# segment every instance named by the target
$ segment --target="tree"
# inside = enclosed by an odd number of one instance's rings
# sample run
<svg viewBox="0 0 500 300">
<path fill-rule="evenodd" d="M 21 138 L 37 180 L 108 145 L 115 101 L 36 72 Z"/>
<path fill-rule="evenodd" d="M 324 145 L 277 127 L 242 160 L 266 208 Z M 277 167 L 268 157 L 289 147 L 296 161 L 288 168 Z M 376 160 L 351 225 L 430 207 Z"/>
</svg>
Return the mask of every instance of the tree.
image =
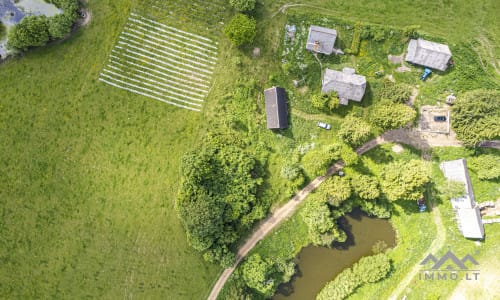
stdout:
<svg viewBox="0 0 500 300">
<path fill-rule="evenodd" d="M 319 188 L 317 192 L 319 196 L 333 206 L 338 207 L 346 200 L 350 197 L 352 192 L 350 184 L 348 178 L 344 177 L 335 176 L 327 179 Z"/>
<path fill-rule="evenodd" d="M 40 46 L 44 46 L 48 42 L 49 38 L 48 22 L 47 17 L 43 16 L 29 16 L 22 19 L 20 23 L 13 27 L 9 33 L 8 45 L 10 47 L 22 50 L 25 50 L 29 47 Z"/>
<path fill-rule="evenodd" d="M 491 154 L 485 154 L 487 155 L 482 155 L 472 158 L 467 161 L 467 164 L 473 171 L 477 173 L 479 179 L 484 180 L 494 180 L 500 178 L 500 156 Z"/>
<path fill-rule="evenodd" d="M 351 184 L 355 194 L 360 198 L 366 200 L 372 200 L 376 199 L 380 196 L 380 192 L 377 179 L 371 176 L 357 173 L 350 174 Z"/>
<path fill-rule="evenodd" d="M 458 138 L 462 141 L 464 145 L 471 147 L 484 140 L 490 140 L 500 138 L 500 105 L 497 104 L 500 99 L 500 91 L 494 90 L 477 90 L 466 93 L 461 97 L 458 97 L 454 104 L 452 111 L 452 126 L 456 133 Z"/>
<path fill-rule="evenodd" d="M 333 300 L 331 299 L 339 300 L 347 298 L 351 294 L 352 294 L 357 287 L 361 284 L 359 277 L 353 272 L 351 268 L 348 268 L 343 271 L 333 280 L 328 283 L 320 292 L 317 296 L 315 300 Z"/>
<path fill-rule="evenodd" d="M 396 104 L 389 100 L 385 100 L 378 103 L 379 104 L 374 105 L 370 115 L 370 120 L 377 126 L 385 130 L 399 128 L 404 126 L 408 124 L 413 121 L 416 117 L 416 111 L 412 108 L 406 105 L 402 104 Z"/>
<path fill-rule="evenodd" d="M 410 85 L 401 83 L 396 83 L 387 79 L 384 80 L 382 88 L 377 90 L 379 91 L 377 95 L 380 99 L 385 99 L 390 100 L 395 103 L 404 103 L 408 101 L 412 93 L 412 89 Z"/>
<path fill-rule="evenodd" d="M 430 181 L 430 171 L 427 165 L 421 161 L 413 159 L 409 161 L 402 161 L 400 160 L 389 163 L 381 173 L 381 185 L 382 191 L 389 201 L 403 200 L 415 200 L 419 199 L 424 191 L 424 185 Z"/>
<path fill-rule="evenodd" d="M 273 265 L 262 259 L 259 254 L 252 254 L 245 262 L 242 267 L 242 272 L 243 278 L 248 287 L 252 288 L 256 290 L 265 296 L 269 297 L 273 295 L 276 285 L 275 280 L 271 277 L 273 270 Z"/>
<path fill-rule="evenodd" d="M 314 94 L 311 98 L 311 106 L 320 110 L 324 110 L 328 109 L 328 110 L 332 111 L 336 109 L 340 106 L 340 101 L 336 92 L 331 92 L 327 94 L 323 93 Z"/>
<path fill-rule="evenodd" d="M 229 0 L 229 4 L 236 10 L 242 12 L 251 11 L 255 8 L 256 0 Z"/>
<path fill-rule="evenodd" d="M 340 139 L 354 147 L 358 146 L 362 144 L 369 138 L 371 130 L 371 126 L 365 121 L 361 118 L 350 115 L 345 117 L 338 132 L 339 137 Z"/>
<path fill-rule="evenodd" d="M 378 281 L 386 276 L 390 270 L 391 266 L 390 261 L 386 254 L 381 253 L 375 255 L 361 258 L 360 261 L 353 266 L 353 272 L 358 275 L 361 281 L 365 283 L 373 283 Z"/>
<path fill-rule="evenodd" d="M 323 246 L 330 246 L 336 240 L 345 240 L 345 234 L 337 228 L 327 204 L 321 201 L 315 200 L 308 201 L 301 211 L 301 215 L 304 221 L 308 225 L 309 238 L 314 245 Z"/>
<path fill-rule="evenodd" d="M 73 20 L 66 15 L 64 14 L 60 14 L 54 16 L 50 18 L 48 24 L 49 24 L 48 29 L 51 38 L 55 39 L 59 39 L 64 37 L 70 33 L 73 22 Z"/>
<path fill-rule="evenodd" d="M 318 109 L 323 110 L 326 106 L 328 101 L 328 97 L 324 94 L 313 94 L 311 98 L 311 106 Z"/>
<path fill-rule="evenodd" d="M 301 162 L 302 166 L 306 173 L 310 176 L 319 176 L 324 174 L 329 166 L 334 162 L 340 158 L 340 145 L 333 144 L 329 144 L 310 150 L 302 157 Z"/>
<path fill-rule="evenodd" d="M 256 20 L 243 14 L 236 14 L 229 22 L 224 29 L 224 33 L 235 46 L 240 46 L 244 44 L 248 44 L 252 43 L 255 37 L 256 33 Z"/>
</svg>

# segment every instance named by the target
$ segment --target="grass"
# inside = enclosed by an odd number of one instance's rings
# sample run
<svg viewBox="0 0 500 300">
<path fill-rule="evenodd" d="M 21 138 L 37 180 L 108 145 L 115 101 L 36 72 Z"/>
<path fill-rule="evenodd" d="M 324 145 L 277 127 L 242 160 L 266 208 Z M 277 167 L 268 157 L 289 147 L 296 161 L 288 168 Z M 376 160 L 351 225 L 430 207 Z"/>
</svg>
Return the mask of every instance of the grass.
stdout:
<svg viewBox="0 0 500 300">
<path fill-rule="evenodd" d="M 307 143 L 335 140 L 334 133 L 320 130 L 314 126 L 315 119 L 291 115 L 291 130 L 273 134 L 264 128 L 263 99 L 260 90 L 275 83 L 289 85 L 291 80 L 282 74 L 280 62 L 283 29 L 287 15 L 270 16 L 286 1 L 259 1 L 257 10 L 258 30 L 255 46 L 261 47 L 261 57 L 251 58 L 252 46 L 239 49 L 232 47 L 219 31 L 230 12 L 222 1 L 206 6 L 211 13 L 200 14 L 193 5 L 206 2 L 196 1 L 185 5 L 180 1 L 161 2 L 169 8 L 156 10 L 136 1 L 104 0 L 89 3 L 93 18 L 90 25 L 78 31 L 68 40 L 32 51 L 1 66 L 0 130 L 3 136 L 0 145 L 0 236 L 0 294 L 8 298 L 130 298 L 204 299 L 221 269 L 203 261 L 200 255 L 190 248 L 173 208 L 179 180 L 179 162 L 183 153 L 197 146 L 199 141 L 210 129 L 208 123 L 229 112 L 234 112 L 244 126 L 237 133 L 251 138 L 254 149 L 264 149 L 260 158 L 268 169 L 263 196 L 275 205 L 288 199 L 291 192 L 287 182 L 279 176 L 282 167 L 294 154 L 294 149 Z M 220 42 L 219 64 L 203 113 L 198 114 L 171 107 L 150 99 L 106 86 L 96 81 L 131 10 L 150 13 L 163 22 L 187 31 L 204 32 Z M 497 0 L 486 0 L 479 4 L 461 0 L 450 5 L 436 1 L 404 2 L 393 0 L 383 2 L 310 0 L 307 4 L 327 9 L 296 8 L 288 10 L 319 13 L 351 22 L 364 21 L 400 27 L 420 23 L 425 33 L 448 39 L 452 44 L 471 43 L 480 34 L 490 39 L 494 53 L 499 54 L 498 19 L 495 13 L 499 9 Z M 231 95 L 239 83 L 251 80 L 257 83 L 248 102 L 253 109 L 247 110 L 245 106 L 222 109 L 231 103 Z M 277 236 L 284 239 L 293 232 L 298 234 L 288 252 L 294 255 L 304 243 L 292 220 Z M 425 214 L 409 215 L 401 214 L 401 224 L 412 224 L 406 235 L 417 229 Z M 475 184 L 477 199 L 491 188 Z M 292 107 L 307 96 L 293 91 Z M 400 245 L 425 245 L 425 241 L 407 239 Z M 280 252 L 281 246 L 268 246 L 268 255 Z M 359 62 L 369 72 L 373 65 L 365 59 Z M 231 64 L 233 56 L 241 57 L 241 67 Z M 376 54 L 378 50 L 365 43 L 361 48 Z M 332 126 L 337 129 L 341 121 L 332 116 Z M 438 92 L 431 91 L 422 101 L 427 101 Z M 443 83 L 435 87 L 439 93 L 447 86 Z M 476 84 L 488 81 L 480 74 Z M 392 255 L 403 257 L 405 247 L 401 250 Z M 462 57 L 473 57 L 473 53 L 468 50 Z M 441 82 L 437 76 L 428 86 Z M 412 77 L 404 75 L 400 79 L 411 81 Z"/>
</svg>

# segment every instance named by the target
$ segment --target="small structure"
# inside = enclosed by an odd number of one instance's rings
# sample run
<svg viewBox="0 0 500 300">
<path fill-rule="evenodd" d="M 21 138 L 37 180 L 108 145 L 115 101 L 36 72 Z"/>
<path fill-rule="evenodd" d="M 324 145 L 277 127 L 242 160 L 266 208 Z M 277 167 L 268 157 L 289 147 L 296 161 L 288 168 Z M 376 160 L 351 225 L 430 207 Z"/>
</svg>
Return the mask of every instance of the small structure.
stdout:
<svg viewBox="0 0 500 300">
<path fill-rule="evenodd" d="M 430 68 L 435 69 L 442 71 L 446 70 L 452 55 L 450 50 L 447 45 L 437 43 L 421 39 L 413 40 L 410 40 L 405 60 L 408 62 Z"/>
<path fill-rule="evenodd" d="M 286 36 L 288 39 L 293 40 L 295 36 L 296 32 L 296 26 L 294 25 L 287 25 L 289 24 L 285 25 L 286 35 Z"/>
<path fill-rule="evenodd" d="M 471 180 L 468 173 L 465 158 L 452 161 L 441 162 L 440 167 L 445 177 L 449 180 L 463 183 L 465 188 L 465 194 L 461 197 L 451 199 L 451 203 L 456 215 L 458 226 L 464 237 L 474 239 L 484 239 L 484 229 L 479 207 L 475 201 L 474 194 L 472 187 Z"/>
<path fill-rule="evenodd" d="M 267 129 L 281 129 L 288 128 L 288 120 L 287 101 L 285 89 L 280 87 L 272 87 L 264 91 L 267 123 Z"/>
<path fill-rule="evenodd" d="M 363 76 L 355 74 L 355 70 L 351 68 L 343 68 L 342 72 L 326 68 L 322 84 L 322 93 L 328 93 L 334 91 L 337 93 L 340 100 L 340 104 L 347 105 L 349 100 L 353 100 L 359 102 L 361 101 L 364 95 L 366 88 L 366 78 Z"/>
<path fill-rule="evenodd" d="M 334 52 L 334 45 L 337 35 L 336 30 L 317 26 L 310 26 L 309 31 L 306 47 L 306 49 L 317 53 L 321 53 L 329 55 Z"/>
</svg>

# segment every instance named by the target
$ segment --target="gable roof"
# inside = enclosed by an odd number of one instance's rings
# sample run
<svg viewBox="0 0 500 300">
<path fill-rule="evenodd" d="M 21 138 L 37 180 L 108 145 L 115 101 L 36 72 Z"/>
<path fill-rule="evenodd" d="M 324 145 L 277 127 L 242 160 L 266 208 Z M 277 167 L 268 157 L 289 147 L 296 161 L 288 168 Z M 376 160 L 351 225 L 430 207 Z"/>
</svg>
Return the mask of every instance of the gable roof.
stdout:
<svg viewBox="0 0 500 300">
<path fill-rule="evenodd" d="M 328 93 L 332 91 L 337 92 L 341 104 L 348 105 L 348 100 L 352 100 L 360 102 L 364 95 L 366 88 L 366 79 L 364 76 L 355 74 L 355 70 L 351 68 L 344 68 L 342 72 L 326 68 L 322 84 L 322 93 Z"/>
<path fill-rule="evenodd" d="M 447 45 L 437 43 L 421 39 L 413 40 L 410 40 L 405 60 L 411 63 L 443 71 L 445 71 L 447 67 L 452 55 L 450 50 Z"/>
<path fill-rule="evenodd" d="M 308 37 L 306 45 L 306 49 L 314 52 L 321 53 L 329 55 L 333 52 L 335 40 L 336 40 L 337 34 L 336 30 L 328 28 L 317 26 L 310 26 L 309 31 Z"/>
<path fill-rule="evenodd" d="M 287 101 L 285 89 L 280 87 L 272 87 L 264 91 L 267 123 L 267 129 L 282 129 L 288 127 L 288 120 Z"/>
<path fill-rule="evenodd" d="M 461 197 L 451 199 L 451 203 L 456 213 L 458 225 L 464 237 L 468 238 L 483 239 L 484 237 L 484 229 L 479 209 L 475 201 L 471 180 L 468 172 L 465 159 L 459 159 L 457 160 L 441 162 L 440 167 L 445 177 L 449 180 L 460 182 L 464 184 L 465 190 L 465 194 Z"/>
</svg>

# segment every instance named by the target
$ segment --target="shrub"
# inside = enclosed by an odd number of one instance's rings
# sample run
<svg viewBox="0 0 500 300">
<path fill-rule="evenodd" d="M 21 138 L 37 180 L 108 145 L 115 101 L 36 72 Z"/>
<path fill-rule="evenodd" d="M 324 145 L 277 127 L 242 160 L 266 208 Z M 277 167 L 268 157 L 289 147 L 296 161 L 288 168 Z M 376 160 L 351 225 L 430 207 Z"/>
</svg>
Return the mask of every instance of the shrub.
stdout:
<svg viewBox="0 0 500 300">
<path fill-rule="evenodd" d="M 349 115 L 344 119 L 338 132 L 339 138 L 350 145 L 355 147 L 360 145 L 364 143 L 370 136 L 371 128 L 370 124 L 365 121 L 361 118 L 356 117 Z"/>
<path fill-rule="evenodd" d="M 404 200 L 416 200 L 420 198 L 424 191 L 424 185 L 430 181 L 430 171 L 427 165 L 423 161 L 413 159 L 407 162 L 403 161 L 395 161 L 388 164 L 381 173 L 381 182 L 380 182 L 382 190 L 386 197 L 389 201 Z"/>
<path fill-rule="evenodd" d="M 500 156 L 490 154 L 486 154 L 468 159 L 467 164 L 471 169 L 477 173 L 479 179 L 484 180 L 492 180 L 500 178 Z"/>
<path fill-rule="evenodd" d="M 314 199 L 309 200 L 301 211 L 301 215 L 308 228 L 309 238 L 314 245 L 323 246 L 331 246 L 334 241 L 345 241 L 346 237 L 345 233 L 338 228 L 328 206 L 325 202 Z"/>
<path fill-rule="evenodd" d="M 409 84 L 395 83 L 389 80 L 384 80 L 383 87 L 379 91 L 377 96 L 381 99 L 386 99 L 390 100 L 395 103 L 404 103 L 408 101 L 412 93 L 412 88 Z"/>
<path fill-rule="evenodd" d="M 48 30 L 50 35 L 52 39 L 59 39 L 64 37 L 70 33 L 73 22 L 69 17 L 63 14 L 60 14 L 55 16 L 51 18 L 49 18 L 49 25 Z"/>
<path fill-rule="evenodd" d="M 256 0 L 229 0 L 229 4 L 236 10 L 240 12 L 245 12 L 253 10 L 255 8 Z"/>
<path fill-rule="evenodd" d="M 358 54 L 361 41 L 361 36 L 363 29 L 361 23 L 356 23 L 354 27 L 354 30 L 353 37 L 350 50 L 350 54 L 356 55 Z"/>
<path fill-rule="evenodd" d="M 49 30 L 48 21 L 47 17 L 43 16 L 29 16 L 22 19 L 20 23 L 13 27 L 9 34 L 8 45 L 13 48 L 24 50 L 30 47 L 39 46 L 44 46 L 49 40 Z"/>
<path fill-rule="evenodd" d="M 411 107 L 407 106 L 403 104 L 396 104 L 391 101 L 385 100 L 387 101 L 382 101 L 375 105 L 374 105 L 370 115 L 370 119 L 372 123 L 381 128 L 385 130 L 400 128 L 408 124 L 413 121 L 416 117 L 416 111 Z"/>
<path fill-rule="evenodd" d="M 237 14 L 232 18 L 224 29 L 224 33 L 228 38 L 235 46 L 239 46 L 252 43 L 255 37 L 256 33 L 256 20 L 243 14 Z"/>
</svg>

